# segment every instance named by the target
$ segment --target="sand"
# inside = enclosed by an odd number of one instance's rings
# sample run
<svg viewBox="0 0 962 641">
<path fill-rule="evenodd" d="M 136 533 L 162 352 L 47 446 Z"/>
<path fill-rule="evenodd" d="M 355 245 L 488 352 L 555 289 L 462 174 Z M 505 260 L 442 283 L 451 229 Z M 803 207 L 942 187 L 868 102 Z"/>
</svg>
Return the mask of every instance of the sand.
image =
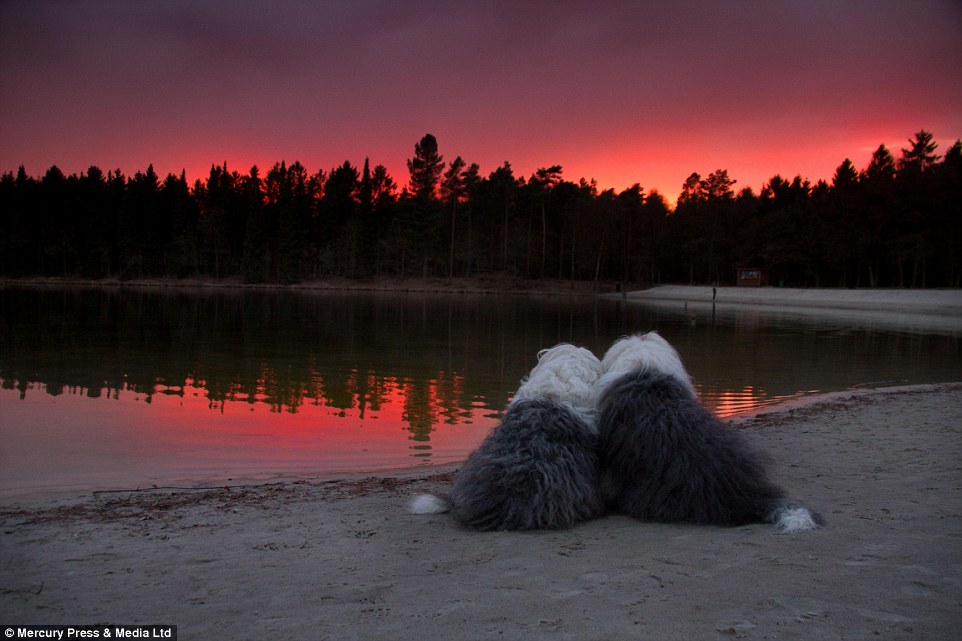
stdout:
<svg viewBox="0 0 962 641">
<path fill-rule="evenodd" d="M 643 523 L 615 514 L 565 531 L 478 533 L 458 527 L 448 515 L 417 516 L 406 513 L 407 498 L 416 493 L 446 488 L 452 470 L 396 474 L 388 477 L 303 482 L 197 491 L 158 490 L 61 497 L 5 507 L 0 512 L 0 622 L 26 624 L 174 624 L 181 639 L 722 639 L 957 639 L 962 627 L 962 384 L 845 392 L 736 420 L 752 441 L 771 453 L 774 477 L 796 497 L 826 516 L 828 528 L 785 536 L 762 524 L 732 528 Z"/>
<path fill-rule="evenodd" d="M 899 309 L 905 312 L 962 314 L 962 289 L 850 289 L 755 287 L 723 287 L 666 285 L 627 293 L 629 299 L 642 300 L 682 300 L 696 302 L 736 303 L 740 304 L 813 308 L 820 310 L 827 308 L 873 310 Z"/>
<path fill-rule="evenodd" d="M 664 285 L 617 295 L 607 294 L 607 298 L 620 298 L 630 302 L 671 309 L 682 309 L 690 313 L 728 311 L 739 313 L 753 313 L 819 322 L 835 320 L 868 328 L 882 328 L 933 333 L 962 333 L 962 289 L 812 289 L 765 287 L 725 287 Z"/>
</svg>

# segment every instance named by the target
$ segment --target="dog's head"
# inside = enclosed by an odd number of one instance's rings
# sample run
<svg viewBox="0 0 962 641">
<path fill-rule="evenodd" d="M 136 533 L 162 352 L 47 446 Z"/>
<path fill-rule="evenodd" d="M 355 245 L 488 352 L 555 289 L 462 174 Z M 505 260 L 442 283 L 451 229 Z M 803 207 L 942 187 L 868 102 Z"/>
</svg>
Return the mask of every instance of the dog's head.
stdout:
<svg viewBox="0 0 962 641">
<path fill-rule="evenodd" d="M 600 361 L 590 350 L 568 344 L 560 344 L 538 353 L 538 363 L 524 380 L 514 396 L 512 403 L 521 400 L 535 398 L 547 398 L 560 402 L 566 402 L 582 413 L 589 413 L 593 412 L 595 387 L 604 370 Z"/>
<path fill-rule="evenodd" d="M 604 356 L 602 362 L 605 372 L 599 381 L 598 390 L 601 394 L 611 382 L 628 373 L 654 371 L 673 377 L 690 391 L 692 398 L 696 397 L 696 392 L 690 376 L 685 369 L 678 353 L 658 332 L 653 331 L 646 334 L 637 334 L 620 339 L 611 346 Z"/>
</svg>

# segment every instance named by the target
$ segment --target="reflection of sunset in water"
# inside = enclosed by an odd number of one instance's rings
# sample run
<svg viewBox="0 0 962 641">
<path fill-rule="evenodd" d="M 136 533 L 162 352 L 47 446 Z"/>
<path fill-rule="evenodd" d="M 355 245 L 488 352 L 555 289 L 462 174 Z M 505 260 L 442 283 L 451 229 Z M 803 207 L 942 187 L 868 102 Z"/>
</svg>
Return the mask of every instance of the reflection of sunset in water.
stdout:
<svg viewBox="0 0 962 641">
<path fill-rule="evenodd" d="M 192 396 L 206 398 L 208 408 L 223 411 L 232 403 L 247 404 L 252 410 L 292 414 L 308 412 L 348 419 L 363 425 L 365 421 L 378 421 L 383 418 L 398 424 L 404 424 L 415 435 L 437 424 L 471 424 L 472 412 L 464 404 L 463 375 L 440 372 L 437 378 L 424 381 L 365 373 L 353 370 L 340 381 L 335 395 L 321 374 L 313 370 L 307 382 L 281 380 L 273 370 L 266 369 L 252 390 L 236 384 L 229 385 L 223 392 L 211 393 L 205 381 L 187 378 L 181 387 L 157 385 L 147 399 L 149 403 L 156 394 L 184 398 Z M 475 407 L 473 400 L 467 404 Z"/>
<path fill-rule="evenodd" d="M 182 386 L 158 384 L 151 390 L 66 388 L 53 395 L 39 382 L 0 391 L 5 426 L 3 464 L 0 479 L 4 493 L 86 487 L 141 487 L 177 482 L 215 482 L 281 477 L 348 474 L 462 461 L 496 424 L 499 413 L 482 397 L 465 397 L 462 375 L 442 372 L 435 379 L 419 380 L 379 376 L 355 370 L 333 387 L 316 371 L 308 383 L 284 384 L 273 370 L 266 370 L 252 390 L 234 384 L 212 394 L 201 380 L 187 379 Z M 721 419 L 777 401 L 751 385 L 737 391 L 704 386 L 699 391 L 703 403 Z M 324 392 L 337 387 L 336 397 Z"/>
<path fill-rule="evenodd" d="M 189 380 L 181 387 L 158 385 L 151 394 L 124 389 L 97 392 L 71 387 L 54 397 L 37 382 L 17 390 L 0 389 L 0 409 L 4 418 L 1 493 L 95 487 L 142 487 L 173 482 L 241 480 L 291 476 L 349 474 L 462 461 L 497 422 L 497 412 L 487 406 L 484 399 L 467 399 L 466 406 L 460 405 L 459 376 L 421 382 L 387 379 L 361 375 L 352 396 L 337 402 L 323 395 L 323 380 L 316 378 L 316 386 L 279 391 L 265 380 L 265 387 L 252 394 L 235 390 L 214 401 L 198 381 Z"/>
<path fill-rule="evenodd" d="M 740 390 L 729 390 L 719 391 L 714 394 L 706 393 L 705 389 L 699 390 L 699 395 L 706 407 L 714 412 L 716 416 L 723 418 L 757 407 L 765 395 L 763 389 L 747 386 Z"/>
<path fill-rule="evenodd" d="M 791 399 L 798 398 L 817 393 L 819 390 L 801 391 L 788 395 L 770 395 L 764 387 L 752 386 L 746 386 L 741 389 L 719 389 L 714 386 L 696 386 L 701 402 L 719 418 L 729 418 L 741 413 L 754 411 L 769 406 L 773 406 Z"/>
<path fill-rule="evenodd" d="M 833 322 L 818 317 L 796 320 L 723 308 L 699 315 L 694 326 L 684 308 L 630 305 L 594 298 L 316 293 L 8 286 L 0 289 L 0 495 L 162 485 L 299 476 L 325 477 L 462 461 L 486 435 L 543 348 L 562 342 L 581 344 L 601 355 L 619 335 L 656 329 L 676 347 L 697 384 L 701 401 L 722 419 L 818 390 L 835 391 L 874 381 L 936 382 L 956 380 L 962 341 L 956 334 L 927 334 Z"/>
</svg>

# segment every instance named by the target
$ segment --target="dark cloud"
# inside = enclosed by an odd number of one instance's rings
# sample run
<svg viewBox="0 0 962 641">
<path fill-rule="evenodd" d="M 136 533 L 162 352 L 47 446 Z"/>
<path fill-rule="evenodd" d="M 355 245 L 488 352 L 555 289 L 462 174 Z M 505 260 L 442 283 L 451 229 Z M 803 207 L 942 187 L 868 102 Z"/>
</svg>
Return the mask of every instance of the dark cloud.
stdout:
<svg viewBox="0 0 962 641">
<path fill-rule="evenodd" d="M 283 157 L 326 167 L 380 153 L 403 181 L 404 158 L 424 131 L 431 131 L 458 153 L 491 169 L 506 158 L 516 163 L 561 164 L 631 183 L 602 165 L 606 156 L 619 158 L 626 171 L 653 172 L 660 146 L 671 140 L 692 155 L 708 154 L 714 161 L 691 157 L 689 168 L 751 153 L 763 156 L 767 146 L 824 135 L 826 154 L 843 135 L 909 135 L 922 126 L 955 138 L 961 132 L 962 4 L 954 1 L 674 2 L 371 2 L 346 0 L 326 2 L 7 2 L 0 3 L 0 170 L 8 171 L 25 161 L 37 171 L 55 162 L 74 172 L 104 158 L 136 159 L 130 173 L 163 155 L 168 162 L 195 165 L 201 155 L 236 153 L 265 164 Z M 679 150 L 663 150 L 662 160 Z"/>
</svg>

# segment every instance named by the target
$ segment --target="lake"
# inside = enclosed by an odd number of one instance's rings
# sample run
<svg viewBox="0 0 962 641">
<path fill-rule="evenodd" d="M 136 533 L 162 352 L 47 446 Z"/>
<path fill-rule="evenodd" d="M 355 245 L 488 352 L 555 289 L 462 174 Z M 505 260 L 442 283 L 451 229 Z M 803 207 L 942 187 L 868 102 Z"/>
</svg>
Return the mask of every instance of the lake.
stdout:
<svg viewBox="0 0 962 641">
<path fill-rule="evenodd" d="M 0 286 L 0 496 L 305 477 L 330 477 L 453 463 L 463 460 L 491 430 L 522 377 L 535 365 L 537 351 L 563 341 L 583 345 L 601 355 L 618 336 L 656 329 L 679 349 L 705 405 L 723 417 L 801 396 L 865 385 L 942 382 L 962 379 L 962 329 L 922 328 L 864 314 L 800 314 L 730 305 L 690 307 L 682 303 L 636 304 L 610 298 L 466 294 L 344 293 L 216 288 L 198 289 Z"/>
</svg>

